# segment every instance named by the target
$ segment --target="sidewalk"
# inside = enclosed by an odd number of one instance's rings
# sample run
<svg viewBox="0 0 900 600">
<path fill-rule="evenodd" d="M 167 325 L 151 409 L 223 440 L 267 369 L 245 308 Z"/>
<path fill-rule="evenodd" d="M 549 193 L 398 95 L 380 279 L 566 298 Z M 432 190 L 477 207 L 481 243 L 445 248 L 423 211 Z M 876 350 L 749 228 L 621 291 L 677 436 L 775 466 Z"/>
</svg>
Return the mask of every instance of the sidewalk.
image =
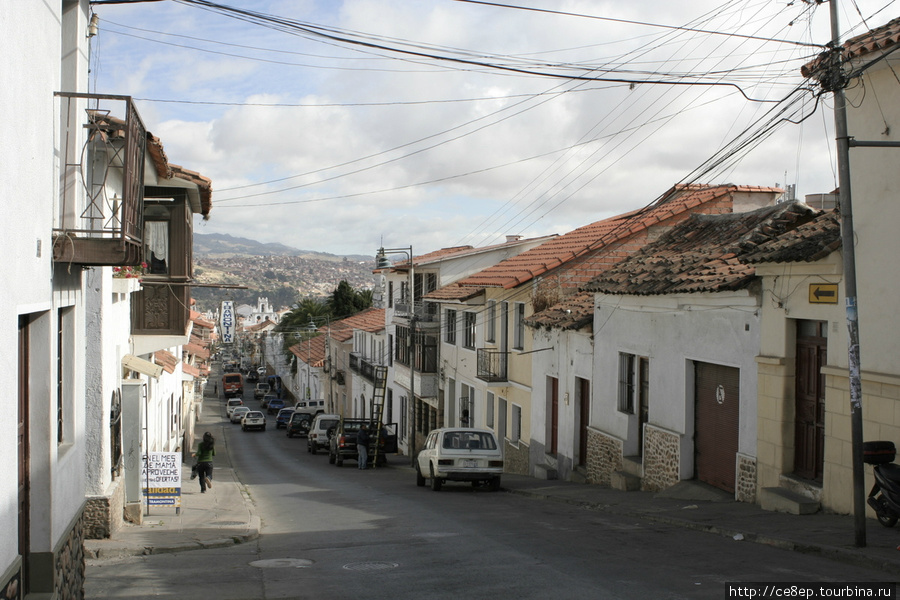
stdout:
<svg viewBox="0 0 900 600">
<path fill-rule="evenodd" d="M 216 439 L 217 453 L 214 463 L 213 486 L 201 495 L 199 480 L 191 480 L 191 467 L 190 450 L 185 450 L 187 464 L 182 467 L 182 505 L 178 515 L 174 508 L 152 507 L 148 516 L 145 507 L 142 525 L 126 524 L 109 539 L 84 541 L 86 558 L 109 558 L 117 556 L 168 553 L 228 546 L 250 541 L 259 536 L 260 518 L 252 513 L 252 504 L 243 485 L 236 477 L 229 460 L 222 427 L 231 424 L 223 418 L 221 401 L 213 396 L 207 396 L 204 401 L 203 414 L 196 426 L 198 440 L 205 431 L 210 431 Z"/>
<path fill-rule="evenodd" d="M 866 521 L 867 547 L 856 548 L 853 516 L 828 514 L 796 515 L 765 511 L 755 505 L 735 502 L 725 492 L 694 482 L 683 482 L 662 493 L 624 492 L 597 485 L 591 485 L 505 474 L 502 479 L 503 491 L 546 501 L 560 502 L 613 514 L 644 519 L 732 538 L 737 543 L 761 543 L 793 551 L 816 555 L 859 566 L 883 570 L 887 574 L 900 575 L 900 526 L 887 530 L 871 518 Z M 198 481 L 190 481 L 190 466 L 183 469 L 182 508 L 178 516 L 173 509 L 154 508 L 141 526 L 126 525 L 109 539 L 85 541 L 87 558 L 107 558 L 115 556 L 164 553 L 226 546 L 250 541 L 259 536 L 260 520 L 253 512 L 252 503 L 228 462 L 227 448 L 219 446 L 215 464 L 213 488 L 201 495 Z M 198 429 L 200 435 L 207 430 L 224 442 L 220 402 L 215 397 L 207 397 Z M 388 456 L 388 468 L 409 470 L 411 486 L 414 480 L 408 458 L 401 456 Z"/>
</svg>

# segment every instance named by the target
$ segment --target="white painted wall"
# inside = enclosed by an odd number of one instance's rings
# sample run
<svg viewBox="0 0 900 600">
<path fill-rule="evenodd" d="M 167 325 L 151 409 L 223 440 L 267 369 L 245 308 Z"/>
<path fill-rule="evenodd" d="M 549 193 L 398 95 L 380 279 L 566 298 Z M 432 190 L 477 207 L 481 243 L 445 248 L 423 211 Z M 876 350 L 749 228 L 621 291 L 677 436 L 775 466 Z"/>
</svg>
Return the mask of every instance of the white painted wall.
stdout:
<svg viewBox="0 0 900 600">
<path fill-rule="evenodd" d="M 618 363 L 620 351 L 649 357 L 649 423 L 682 436 L 681 457 L 681 478 L 693 477 L 693 456 L 694 406 L 692 380 L 693 360 L 739 368 L 741 401 L 738 451 L 749 456 L 756 456 L 757 372 L 755 358 L 759 354 L 760 332 L 757 299 L 744 291 L 734 293 L 654 296 L 595 296 L 593 395 L 591 415 L 592 426 L 625 441 L 625 455 L 637 455 L 636 415 L 626 415 L 618 410 Z"/>
</svg>

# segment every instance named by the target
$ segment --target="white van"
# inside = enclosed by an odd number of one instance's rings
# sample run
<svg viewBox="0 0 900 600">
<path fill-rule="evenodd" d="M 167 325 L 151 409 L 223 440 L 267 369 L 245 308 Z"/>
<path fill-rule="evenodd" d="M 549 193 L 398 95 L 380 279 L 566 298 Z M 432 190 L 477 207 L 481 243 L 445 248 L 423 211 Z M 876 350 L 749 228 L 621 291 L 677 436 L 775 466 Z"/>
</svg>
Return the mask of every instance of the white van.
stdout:
<svg viewBox="0 0 900 600">
<path fill-rule="evenodd" d="M 226 412 L 229 418 L 230 418 L 235 408 L 243 405 L 242 399 L 238 398 L 228 398 L 226 405 Z"/>
<path fill-rule="evenodd" d="M 294 407 L 295 412 L 307 413 L 313 415 L 319 414 L 325 412 L 325 400 L 299 400 Z"/>
<path fill-rule="evenodd" d="M 334 414 L 325 414 L 324 413 L 316 415 L 309 430 L 307 448 L 309 453 L 316 454 L 319 449 L 328 449 L 329 445 L 328 430 L 336 427 L 340 420 L 340 415 Z"/>
</svg>

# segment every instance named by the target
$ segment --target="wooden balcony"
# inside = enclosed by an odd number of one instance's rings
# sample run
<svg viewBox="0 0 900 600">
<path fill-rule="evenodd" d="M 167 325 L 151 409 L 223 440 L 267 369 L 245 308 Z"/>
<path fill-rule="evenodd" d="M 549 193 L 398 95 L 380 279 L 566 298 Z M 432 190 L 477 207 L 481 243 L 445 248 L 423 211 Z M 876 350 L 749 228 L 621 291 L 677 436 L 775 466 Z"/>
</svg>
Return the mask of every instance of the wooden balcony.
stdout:
<svg viewBox="0 0 900 600">
<path fill-rule="evenodd" d="M 142 258 L 144 165 L 147 141 L 146 129 L 130 97 L 79 93 L 56 92 L 61 104 L 60 109 L 63 163 L 62 167 L 59 209 L 53 232 L 53 259 L 61 263 L 95 266 L 120 266 L 140 264 Z M 110 115 L 113 110 L 124 116 L 124 120 Z M 87 103 L 102 108 L 87 109 Z"/>
</svg>

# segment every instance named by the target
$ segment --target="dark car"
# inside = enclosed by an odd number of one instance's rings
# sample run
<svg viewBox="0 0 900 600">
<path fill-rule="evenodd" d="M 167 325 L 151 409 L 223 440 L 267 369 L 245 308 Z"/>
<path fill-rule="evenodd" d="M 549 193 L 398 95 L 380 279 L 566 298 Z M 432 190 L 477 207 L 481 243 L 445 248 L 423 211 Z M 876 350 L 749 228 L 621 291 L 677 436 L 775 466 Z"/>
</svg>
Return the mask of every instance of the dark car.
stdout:
<svg viewBox="0 0 900 600">
<path fill-rule="evenodd" d="M 294 410 L 293 408 L 283 408 L 278 411 L 276 418 L 276 429 L 286 428 L 289 421 Z"/>
<path fill-rule="evenodd" d="M 302 413 L 294 411 L 291 415 L 290 419 L 287 424 L 287 437 L 302 436 L 308 436 L 313 417 L 313 415 L 306 413 Z"/>
<path fill-rule="evenodd" d="M 277 414 L 281 409 L 285 408 L 285 403 L 284 399 L 274 398 L 269 400 L 266 407 L 268 414 Z"/>
<path fill-rule="evenodd" d="M 333 433 L 329 432 L 329 463 L 334 464 L 340 468 L 345 460 L 357 460 L 358 455 L 356 440 L 357 433 L 364 422 L 372 432 L 376 426 L 368 419 L 342 419 L 335 425 Z M 397 443 L 396 424 L 385 424 L 377 441 L 378 447 L 377 458 L 379 466 L 386 463 L 386 454 L 397 452 Z M 373 464 L 375 457 L 376 443 L 375 436 L 370 434 L 370 440 L 368 445 L 369 451 L 367 456 L 369 464 Z"/>
<path fill-rule="evenodd" d="M 247 374 L 246 379 L 249 382 L 255 383 L 259 381 L 259 377 L 258 373 L 254 370 L 251 369 Z"/>
</svg>

